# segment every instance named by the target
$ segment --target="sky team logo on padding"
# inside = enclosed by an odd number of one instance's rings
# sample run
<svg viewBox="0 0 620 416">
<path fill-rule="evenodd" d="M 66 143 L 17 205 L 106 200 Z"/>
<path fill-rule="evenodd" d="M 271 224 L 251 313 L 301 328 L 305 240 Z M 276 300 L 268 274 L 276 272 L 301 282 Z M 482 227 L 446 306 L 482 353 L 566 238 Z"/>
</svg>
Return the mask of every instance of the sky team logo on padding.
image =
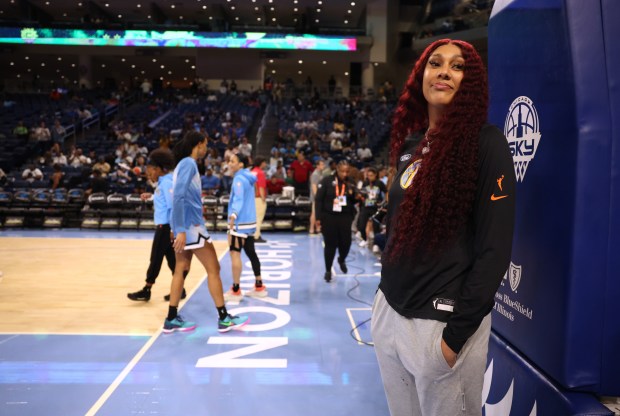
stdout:
<svg viewBox="0 0 620 416">
<path fill-rule="evenodd" d="M 539 118 L 535 107 L 531 99 L 525 96 L 520 96 L 514 100 L 510 106 L 506 119 L 504 129 L 504 133 L 508 141 L 513 159 L 516 177 L 518 182 L 522 182 L 524 178 L 529 164 L 535 156 L 541 138 L 539 122 Z"/>
<path fill-rule="evenodd" d="M 513 378 L 507 391 L 502 396 L 500 400 L 495 403 L 489 403 L 489 398 L 491 390 L 493 386 L 493 376 L 494 360 L 491 361 L 484 375 L 484 380 L 482 396 L 482 408 L 484 416 L 510 416 L 515 398 L 514 395 L 514 389 L 515 379 Z M 525 416 L 537 416 L 537 402 L 534 400 L 531 410 L 529 411 L 529 415 L 525 413 L 519 413 Z M 519 403 L 522 408 L 525 403 Z"/>
</svg>

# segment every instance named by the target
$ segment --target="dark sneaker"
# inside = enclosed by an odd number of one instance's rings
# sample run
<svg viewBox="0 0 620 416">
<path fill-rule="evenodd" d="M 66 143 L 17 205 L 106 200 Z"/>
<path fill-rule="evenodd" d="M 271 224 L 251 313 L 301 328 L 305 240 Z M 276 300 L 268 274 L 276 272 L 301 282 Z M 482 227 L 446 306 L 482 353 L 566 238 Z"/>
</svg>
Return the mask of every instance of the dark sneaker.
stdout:
<svg viewBox="0 0 620 416">
<path fill-rule="evenodd" d="M 224 333 L 222 332 L 227 332 L 231 330 L 240 328 L 249 322 L 249 318 L 246 316 L 233 316 L 229 314 L 224 320 L 218 320 L 218 331 Z"/>
<path fill-rule="evenodd" d="M 331 282 L 332 278 L 332 276 L 331 272 L 326 272 L 324 275 L 324 279 L 327 283 Z"/>
<path fill-rule="evenodd" d="M 178 316 L 172 320 L 165 319 L 163 330 L 164 333 L 171 333 L 176 331 L 183 332 L 190 331 L 196 328 L 196 324 L 193 322 L 188 322 L 184 321 L 180 315 L 176 315 Z"/>
<path fill-rule="evenodd" d="M 260 237 L 256 239 L 255 238 L 255 243 L 267 243 L 267 240 L 263 239 L 262 236 Z"/>
<path fill-rule="evenodd" d="M 338 259 L 338 263 L 342 272 L 343 272 L 345 275 L 348 271 L 345 260 L 343 259 Z"/>
<path fill-rule="evenodd" d="M 183 289 L 181 297 L 181 299 L 185 299 L 187 297 L 185 288 Z M 170 294 L 168 294 L 164 296 L 164 300 L 166 301 L 170 301 Z"/>
<path fill-rule="evenodd" d="M 127 296 L 130 299 L 134 301 L 149 301 L 151 296 L 151 292 L 150 290 L 140 289 L 142 290 L 132 293 L 128 293 Z"/>
</svg>

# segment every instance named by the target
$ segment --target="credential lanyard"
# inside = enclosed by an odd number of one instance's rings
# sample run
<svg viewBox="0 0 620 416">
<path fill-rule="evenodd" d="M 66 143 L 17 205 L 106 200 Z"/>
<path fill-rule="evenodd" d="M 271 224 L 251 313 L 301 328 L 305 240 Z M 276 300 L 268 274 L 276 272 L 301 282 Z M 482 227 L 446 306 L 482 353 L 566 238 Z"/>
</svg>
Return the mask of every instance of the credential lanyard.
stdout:
<svg viewBox="0 0 620 416">
<path fill-rule="evenodd" d="M 345 183 L 343 183 L 341 189 L 340 193 L 339 194 L 338 183 L 338 179 L 336 179 L 335 192 L 336 190 L 336 197 L 344 196 L 345 194 Z"/>
</svg>

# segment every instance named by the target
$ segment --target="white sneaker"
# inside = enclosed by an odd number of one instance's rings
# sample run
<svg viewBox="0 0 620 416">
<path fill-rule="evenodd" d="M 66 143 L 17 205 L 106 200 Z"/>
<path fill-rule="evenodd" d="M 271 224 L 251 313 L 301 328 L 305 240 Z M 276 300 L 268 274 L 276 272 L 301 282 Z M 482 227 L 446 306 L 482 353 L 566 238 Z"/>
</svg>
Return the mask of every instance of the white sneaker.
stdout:
<svg viewBox="0 0 620 416">
<path fill-rule="evenodd" d="M 248 291 L 246 291 L 246 296 L 258 298 L 263 298 L 268 296 L 268 292 L 265 285 L 264 285 L 259 288 L 255 286 L 252 290 Z"/>
<path fill-rule="evenodd" d="M 373 245 L 372 250 L 373 253 L 378 254 L 381 252 L 381 251 L 378 245 Z"/>
<path fill-rule="evenodd" d="M 243 294 L 240 288 L 237 292 L 233 292 L 232 286 L 231 289 L 224 293 L 224 300 L 227 302 L 231 301 L 234 302 L 240 302 L 243 298 Z"/>
<path fill-rule="evenodd" d="M 359 242 L 359 247 L 363 247 L 361 248 L 367 247 L 368 244 L 367 241 L 363 240 Z"/>
<path fill-rule="evenodd" d="M 357 239 L 361 239 L 361 232 L 359 231 L 357 232 L 356 232 L 355 236 Z"/>
</svg>

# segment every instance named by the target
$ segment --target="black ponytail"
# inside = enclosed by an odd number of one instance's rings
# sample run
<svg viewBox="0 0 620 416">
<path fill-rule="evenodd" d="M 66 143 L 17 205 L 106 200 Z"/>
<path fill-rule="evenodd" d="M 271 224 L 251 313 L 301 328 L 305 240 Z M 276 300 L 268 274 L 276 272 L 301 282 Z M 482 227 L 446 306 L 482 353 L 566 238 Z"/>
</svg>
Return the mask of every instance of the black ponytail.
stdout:
<svg viewBox="0 0 620 416">
<path fill-rule="evenodd" d="M 206 140 L 206 137 L 202 134 L 196 131 L 189 131 L 183 138 L 183 139 L 176 144 L 174 148 L 174 154 L 177 164 L 186 157 L 190 156 L 195 146 L 202 142 Z"/>
</svg>

